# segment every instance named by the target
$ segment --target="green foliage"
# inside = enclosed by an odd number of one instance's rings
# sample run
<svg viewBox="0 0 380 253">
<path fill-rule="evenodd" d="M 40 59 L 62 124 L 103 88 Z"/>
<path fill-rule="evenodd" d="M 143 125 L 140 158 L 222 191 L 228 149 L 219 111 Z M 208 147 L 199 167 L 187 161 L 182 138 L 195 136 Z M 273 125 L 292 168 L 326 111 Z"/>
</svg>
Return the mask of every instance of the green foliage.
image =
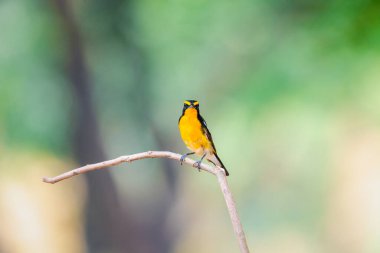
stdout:
<svg viewBox="0 0 380 253">
<path fill-rule="evenodd" d="M 184 99 L 198 99 L 215 141 L 219 153 L 231 174 L 231 181 L 248 230 L 263 236 L 284 225 L 302 230 L 324 231 L 318 226 L 327 206 L 331 168 L 336 161 L 339 141 L 354 138 L 356 133 L 349 126 L 359 126 L 360 132 L 369 134 L 380 125 L 379 75 L 380 57 L 380 2 L 375 0 L 333 1 L 294 0 L 290 1 L 211 0 L 157 1 L 151 0 L 129 1 L 98 1 L 75 1 L 75 15 L 84 44 L 84 52 L 89 71 L 103 141 L 110 156 L 137 152 L 157 148 L 157 135 L 167 141 L 165 148 L 180 152 L 186 150 L 181 143 L 176 125 Z M 69 148 L 72 131 L 73 99 L 67 74 L 67 38 L 53 7 L 42 1 L 24 1 L 1 1 L 0 6 L 0 134 L 0 146 L 23 148 L 53 152 L 61 156 L 71 152 Z M 146 169 L 134 177 L 118 177 L 129 196 L 149 185 L 150 191 L 143 192 L 147 198 L 159 187 L 154 177 L 160 172 Z M 193 194 L 196 187 L 185 183 L 183 187 Z M 200 178 L 197 183 L 209 186 L 209 179 Z M 322 239 L 308 238 L 314 246 Z M 326 252 L 322 245 L 314 252 Z M 216 197 L 216 190 L 206 194 Z M 143 163 L 134 166 L 149 166 Z"/>
</svg>

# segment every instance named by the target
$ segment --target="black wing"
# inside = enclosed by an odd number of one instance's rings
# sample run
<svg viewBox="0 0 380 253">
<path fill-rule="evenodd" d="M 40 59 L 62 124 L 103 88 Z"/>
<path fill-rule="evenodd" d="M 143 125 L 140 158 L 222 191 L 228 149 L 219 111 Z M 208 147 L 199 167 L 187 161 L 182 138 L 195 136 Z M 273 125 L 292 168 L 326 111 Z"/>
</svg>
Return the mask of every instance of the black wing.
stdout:
<svg viewBox="0 0 380 253">
<path fill-rule="evenodd" d="M 219 161 L 221 167 L 225 170 L 226 174 L 226 176 L 229 176 L 229 172 L 228 172 L 220 158 L 218 157 L 216 149 L 213 141 L 212 136 L 209 130 L 208 130 L 206 122 L 198 112 L 198 119 L 201 123 L 202 127 L 202 131 L 203 131 L 207 138 L 211 143 L 212 147 L 214 150 L 214 154 L 215 158 Z M 216 165 L 215 162 L 212 161 L 208 159 L 209 161 L 215 165 Z"/>
<path fill-rule="evenodd" d="M 207 127 L 207 123 L 206 122 L 200 114 L 198 112 L 198 119 L 201 123 L 202 127 L 202 131 L 203 131 L 209 141 L 210 141 L 215 153 L 216 153 L 216 149 L 213 141 L 212 136 L 210 132 Z"/>
</svg>

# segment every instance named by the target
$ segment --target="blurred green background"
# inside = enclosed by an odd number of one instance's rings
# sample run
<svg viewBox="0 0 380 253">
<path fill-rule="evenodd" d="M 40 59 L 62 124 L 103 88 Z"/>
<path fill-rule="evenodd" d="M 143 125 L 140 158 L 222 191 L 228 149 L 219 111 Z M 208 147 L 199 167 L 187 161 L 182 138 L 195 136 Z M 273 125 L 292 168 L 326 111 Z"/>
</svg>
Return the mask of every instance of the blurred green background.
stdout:
<svg viewBox="0 0 380 253">
<path fill-rule="evenodd" d="M 219 155 L 232 175 L 228 179 L 236 200 L 249 245 L 253 252 L 289 252 L 380 253 L 380 2 L 375 0 L 329 1 L 194 0 L 172 1 L 133 0 L 53 1 L 2 0 L 0 7 L 0 253 L 60 253 L 179 252 L 184 253 L 239 252 L 219 185 L 214 177 L 167 159 L 145 160 L 83 175 L 52 185 L 41 183 L 41 177 L 55 175 L 84 164 L 148 150 L 168 150 L 180 153 L 187 152 L 176 130 L 184 99 L 196 99 L 212 133 Z"/>
</svg>

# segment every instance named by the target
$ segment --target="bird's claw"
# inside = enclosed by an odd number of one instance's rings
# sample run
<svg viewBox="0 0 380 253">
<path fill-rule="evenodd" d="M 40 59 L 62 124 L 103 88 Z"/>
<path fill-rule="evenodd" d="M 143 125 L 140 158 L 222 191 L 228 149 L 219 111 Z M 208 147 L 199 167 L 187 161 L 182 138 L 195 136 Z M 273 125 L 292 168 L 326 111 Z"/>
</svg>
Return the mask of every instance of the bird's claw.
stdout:
<svg viewBox="0 0 380 253">
<path fill-rule="evenodd" d="M 200 171 L 201 161 L 198 161 L 194 163 L 193 166 L 197 168 L 198 168 L 199 173 Z"/>
<path fill-rule="evenodd" d="M 180 163 L 182 166 L 184 159 L 185 159 L 187 155 L 185 154 L 186 155 L 182 155 L 180 159 Z"/>
</svg>

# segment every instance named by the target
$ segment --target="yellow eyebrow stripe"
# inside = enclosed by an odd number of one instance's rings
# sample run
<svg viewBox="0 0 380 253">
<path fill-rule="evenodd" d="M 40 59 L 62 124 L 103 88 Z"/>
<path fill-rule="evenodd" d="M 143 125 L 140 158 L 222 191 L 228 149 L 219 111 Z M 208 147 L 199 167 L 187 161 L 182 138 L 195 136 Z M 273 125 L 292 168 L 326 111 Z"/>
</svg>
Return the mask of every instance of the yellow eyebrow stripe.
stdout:
<svg viewBox="0 0 380 253">
<path fill-rule="evenodd" d="M 196 100 L 193 104 L 194 106 L 199 105 L 199 102 L 197 101 Z"/>
<path fill-rule="evenodd" d="M 190 106 L 191 104 L 189 101 L 185 100 L 184 103 L 185 104 Z"/>
</svg>

